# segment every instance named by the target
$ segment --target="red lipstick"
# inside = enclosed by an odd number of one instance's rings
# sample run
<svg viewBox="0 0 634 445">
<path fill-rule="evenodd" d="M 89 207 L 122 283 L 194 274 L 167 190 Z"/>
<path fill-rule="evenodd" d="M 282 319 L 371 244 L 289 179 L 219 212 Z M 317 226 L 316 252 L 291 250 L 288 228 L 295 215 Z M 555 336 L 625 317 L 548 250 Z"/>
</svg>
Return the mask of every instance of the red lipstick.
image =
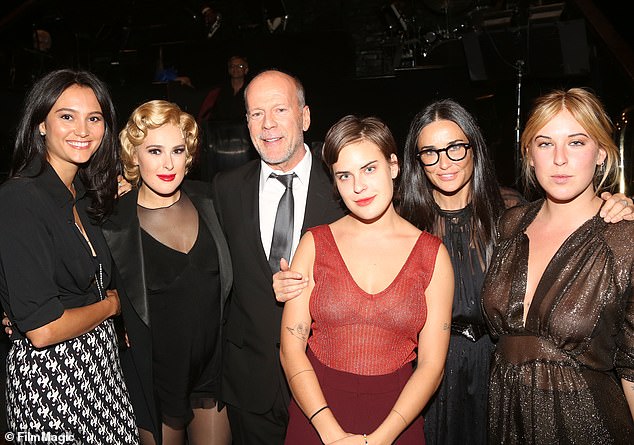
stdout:
<svg viewBox="0 0 634 445">
<path fill-rule="evenodd" d="M 166 175 L 157 175 L 159 179 L 166 182 L 170 182 L 174 180 L 176 176 L 175 174 L 170 174 Z"/>
</svg>

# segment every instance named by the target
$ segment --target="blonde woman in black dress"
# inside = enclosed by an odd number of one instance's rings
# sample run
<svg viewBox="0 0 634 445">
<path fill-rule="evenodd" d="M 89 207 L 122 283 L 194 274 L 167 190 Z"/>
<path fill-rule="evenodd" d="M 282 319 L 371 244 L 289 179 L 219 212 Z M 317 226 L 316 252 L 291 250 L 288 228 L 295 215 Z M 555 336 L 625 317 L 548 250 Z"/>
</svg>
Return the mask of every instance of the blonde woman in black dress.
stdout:
<svg viewBox="0 0 634 445">
<path fill-rule="evenodd" d="M 129 347 L 122 355 L 123 370 L 129 386 L 142 444 L 228 445 L 231 439 L 225 410 L 218 407 L 220 358 L 220 324 L 222 312 L 232 281 L 231 265 L 228 249 L 218 222 L 207 184 L 185 179 L 198 145 L 198 128 L 194 119 L 173 103 L 155 100 L 143 104 L 134 110 L 120 136 L 124 175 L 135 188 L 121 198 L 114 213 L 104 225 L 104 233 L 121 276 L 121 303 Z"/>
</svg>

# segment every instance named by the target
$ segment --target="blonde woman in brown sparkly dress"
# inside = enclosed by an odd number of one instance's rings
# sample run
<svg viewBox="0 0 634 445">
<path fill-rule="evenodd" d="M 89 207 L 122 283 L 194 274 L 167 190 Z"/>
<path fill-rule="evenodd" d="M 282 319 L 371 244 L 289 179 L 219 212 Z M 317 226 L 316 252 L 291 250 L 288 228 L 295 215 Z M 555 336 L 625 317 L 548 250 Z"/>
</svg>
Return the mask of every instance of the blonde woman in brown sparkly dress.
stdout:
<svg viewBox="0 0 634 445">
<path fill-rule="evenodd" d="M 612 186 L 618 172 L 618 152 L 612 138 L 612 125 L 597 97 L 584 89 L 574 88 L 566 91 L 554 91 L 538 99 L 530 115 L 521 139 L 525 180 L 543 189 L 545 199 L 508 210 L 501 219 L 497 247 L 489 267 L 482 293 L 485 316 L 493 336 L 498 338 L 490 375 L 489 410 L 489 442 L 493 444 L 530 444 L 563 443 L 588 444 L 634 444 L 634 282 L 634 222 L 626 221 L 607 225 L 598 215 L 603 201 L 596 195 Z"/>
</svg>

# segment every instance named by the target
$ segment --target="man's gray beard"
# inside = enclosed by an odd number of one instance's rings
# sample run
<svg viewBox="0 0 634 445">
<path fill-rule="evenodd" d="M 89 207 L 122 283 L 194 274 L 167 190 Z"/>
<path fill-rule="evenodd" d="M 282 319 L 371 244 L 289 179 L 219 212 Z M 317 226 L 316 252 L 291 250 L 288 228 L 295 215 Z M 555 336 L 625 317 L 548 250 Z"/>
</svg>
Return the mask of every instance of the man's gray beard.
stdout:
<svg viewBox="0 0 634 445">
<path fill-rule="evenodd" d="M 284 153 L 284 157 L 275 159 L 276 158 L 271 158 L 264 156 L 264 154 L 258 150 L 257 150 L 261 158 L 266 164 L 271 165 L 276 165 L 283 164 L 289 161 L 293 156 L 295 151 L 289 147 L 290 148 Z"/>
</svg>

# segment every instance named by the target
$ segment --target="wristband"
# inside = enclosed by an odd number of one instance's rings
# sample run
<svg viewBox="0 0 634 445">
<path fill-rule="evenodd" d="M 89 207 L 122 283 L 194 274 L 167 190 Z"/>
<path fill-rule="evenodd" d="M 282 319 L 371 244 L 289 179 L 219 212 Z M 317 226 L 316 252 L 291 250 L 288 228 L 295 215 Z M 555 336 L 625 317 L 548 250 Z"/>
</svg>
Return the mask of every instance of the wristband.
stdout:
<svg viewBox="0 0 634 445">
<path fill-rule="evenodd" d="M 319 409 L 314 413 L 310 416 L 309 421 L 309 423 L 313 424 L 312 423 L 313 418 L 318 414 L 329 407 L 327 404 Z"/>
</svg>

